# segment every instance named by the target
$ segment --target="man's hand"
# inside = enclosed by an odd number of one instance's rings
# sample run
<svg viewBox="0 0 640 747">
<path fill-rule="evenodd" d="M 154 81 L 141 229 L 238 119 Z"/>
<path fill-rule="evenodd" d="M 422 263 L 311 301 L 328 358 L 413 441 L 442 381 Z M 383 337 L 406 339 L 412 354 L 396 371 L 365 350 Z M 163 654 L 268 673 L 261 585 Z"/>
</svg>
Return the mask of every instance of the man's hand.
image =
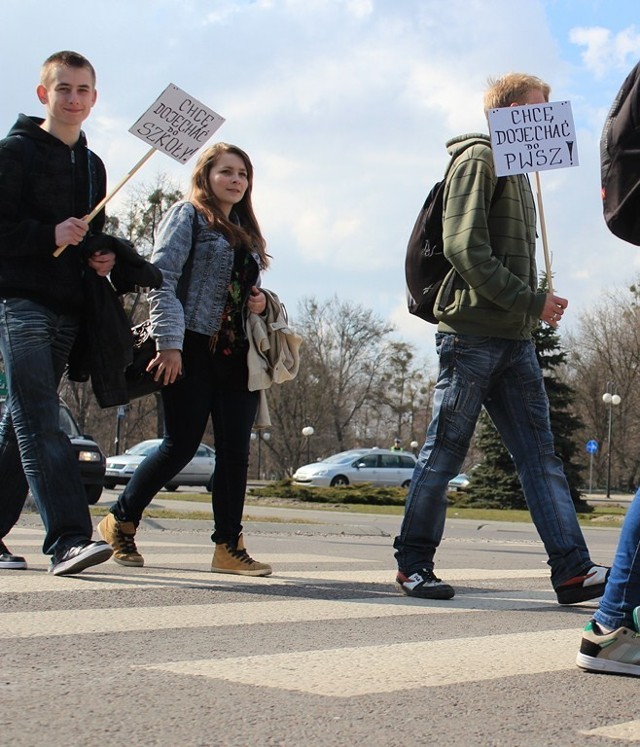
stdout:
<svg viewBox="0 0 640 747">
<path fill-rule="evenodd" d="M 550 293 L 546 297 L 545 303 L 540 318 L 541 320 L 547 323 L 554 328 L 556 328 L 564 313 L 564 311 L 568 305 L 568 300 Z"/>
<path fill-rule="evenodd" d="M 89 224 L 84 220 L 72 217 L 55 226 L 54 232 L 55 242 L 57 247 L 63 247 L 69 245 L 77 245 L 81 243 L 85 236 L 89 228 Z"/>
<path fill-rule="evenodd" d="M 114 252 L 110 251 L 105 251 L 92 254 L 87 261 L 88 266 L 94 270 L 99 276 L 104 277 L 108 275 L 114 267 L 116 260 L 116 256 Z"/>
</svg>

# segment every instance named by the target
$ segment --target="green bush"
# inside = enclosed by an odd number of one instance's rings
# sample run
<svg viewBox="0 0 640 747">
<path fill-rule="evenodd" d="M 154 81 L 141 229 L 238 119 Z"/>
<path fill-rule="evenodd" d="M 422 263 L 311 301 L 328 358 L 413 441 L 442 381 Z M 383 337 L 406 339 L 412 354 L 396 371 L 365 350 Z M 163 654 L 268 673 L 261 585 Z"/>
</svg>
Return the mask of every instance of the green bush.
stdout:
<svg viewBox="0 0 640 747">
<path fill-rule="evenodd" d="M 284 499 L 306 502 L 338 504 L 395 505 L 404 505 L 407 493 L 407 489 L 388 487 L 374 487 L 370 484 L 352 485 L 341 487 L 316 487 L 312 488 L 294 484 L 290 478 L 282 480 L 261 488 L 250 488 L 248 492 L 250 496 Z"/>
</svg>

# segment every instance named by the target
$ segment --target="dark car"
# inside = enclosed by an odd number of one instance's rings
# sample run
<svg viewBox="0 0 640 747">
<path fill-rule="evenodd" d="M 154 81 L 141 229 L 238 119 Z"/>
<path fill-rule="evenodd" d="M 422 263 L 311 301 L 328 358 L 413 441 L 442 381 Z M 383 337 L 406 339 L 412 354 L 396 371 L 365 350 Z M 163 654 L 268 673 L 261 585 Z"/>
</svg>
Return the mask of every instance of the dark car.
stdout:
<svg viewBox="0 0 640 747">
<path fill-rule="evenodd" d="M 99 499 L 102 493 L 106 466 L 106 457 L 98 445 L 90 436 L 81 434 L 80 430 L 68 406 L 61 399 L 60 404 L 60 426 L 64 433 L 68 436 L 73 448 L 77 455 L 82 483 L 83 483 L 88 503 L 95 504 Z M 0 400 L 0 414 L 4 406 L 4 400 Z"/>
<path fill-rule="evenodd" d="M 106 457 L 96 442 L 88 435 L 82 434 L 68 406 L 61 400 L 60 405 L 60 427 L 67 435 L 77 455 L 82 482 L 84 486 L 88 503 L 95 504 L 99 499 L 102 493 L 106 466 Z"/>
</svg>

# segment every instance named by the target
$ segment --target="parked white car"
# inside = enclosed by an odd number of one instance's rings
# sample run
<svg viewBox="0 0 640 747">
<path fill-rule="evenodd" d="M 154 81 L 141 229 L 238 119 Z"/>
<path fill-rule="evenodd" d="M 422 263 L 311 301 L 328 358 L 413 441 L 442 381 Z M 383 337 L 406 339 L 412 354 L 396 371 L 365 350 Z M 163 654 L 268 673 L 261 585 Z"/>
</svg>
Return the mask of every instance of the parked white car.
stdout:
<svg viewBox="0 0 640 747">
<path fill-rule="evenodd" d="M 104 487 L 108 489 L 128 483 L 137 468 L 147 455 L 154 451 L 161 442 L 161 439 L 150 439 L 137 444 L 120 455 L 107 457 L 104 481 Z M 215 463 L 215 450 L 206 444 L 200 444 L 194 458 L 164 487 L 168 490 L 175 490 L 180 486 L 204 486 L 211 491 L 213 474 Z"/>
<path fill-rule="evenodd" d="M 293 474 L 293 481 L 298 484 L 310 486 L 344 486 L 352 484 L 369 483 L 375 486 L 392 486 L 409 487 L 416 461 L 415 457 L 410 453 L 391 450 L 371 448 L 349 450 L 338 453 L 318 462 L 302 466 Z"/>
<path fill-rule="evenodd" d="M 461 473 L 455 477 L 450 480 L 448 484 L 448 489 L 456 491 L 462 491 L 466 490 L 469 486 L 470 482 L 470 478 L 466 473 Z"/>
</svg>

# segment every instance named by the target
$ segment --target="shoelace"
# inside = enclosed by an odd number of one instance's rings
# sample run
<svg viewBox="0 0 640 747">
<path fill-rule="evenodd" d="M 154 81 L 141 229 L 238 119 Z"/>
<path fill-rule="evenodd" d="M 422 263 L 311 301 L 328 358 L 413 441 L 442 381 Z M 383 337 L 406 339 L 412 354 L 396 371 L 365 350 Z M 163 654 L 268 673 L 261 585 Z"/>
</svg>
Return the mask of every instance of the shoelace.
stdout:
<svg viewBox="0 0 640 747">
<path fill-rule="evenodd" d="M 426 569 L 422 569 L 421 574 L 425 581 L 429 581 L 438 583 L 442 583 L 441 579 L 434 574 L 432 570 Z"/>
<path fill-rule="evenodd" d="M 137 554 L 137 548 L 135 543 L 134 536 L 126 534 L 121 531 L 118 531 L 118 540 L 121 545 L 121 549 L 126 553 L 131 554 Z"/>
<path fill-rule="evenodd" d="M 255 562 L 249 555 L 246 549 L 242 549 L 234 548 L 228 544 L 228 550 L 231 555 L 238 560 L 246 564 L 250 564 Z"/>
</svg>

